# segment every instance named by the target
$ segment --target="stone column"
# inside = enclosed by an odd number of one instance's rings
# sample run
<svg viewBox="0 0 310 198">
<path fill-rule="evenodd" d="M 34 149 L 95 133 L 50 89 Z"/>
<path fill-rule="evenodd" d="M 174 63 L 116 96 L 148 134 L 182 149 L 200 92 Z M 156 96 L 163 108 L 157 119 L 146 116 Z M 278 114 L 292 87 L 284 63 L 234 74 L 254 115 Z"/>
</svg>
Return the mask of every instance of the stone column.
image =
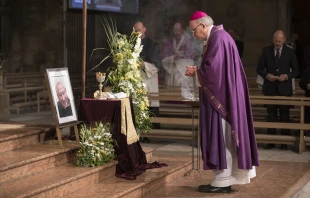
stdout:
<svg viewBox="0 0 310 198">
<path fill-rule="evenodd" d="M 3 76 L 4 75 L 0 74 L 0 122 L 10 121 L 10 116 L 9 99 L 9 93 L 5 90 L 3 88 Z"/>
<path fill-rule="evenodd" d="M 208 0 L 200 0 L 201 8 L 200 7 L 201 11 L 208 13 L 207 12 L 207 4 Z"/>
<path fill-rule="evenodd" d="M 289 39 L 291 34 L 291 17 L 292 19 L 291 1 L 289 0 L 278 0 L 278 28 L 283 30 L 285 33 L 287 38 Z"/>
</svg>

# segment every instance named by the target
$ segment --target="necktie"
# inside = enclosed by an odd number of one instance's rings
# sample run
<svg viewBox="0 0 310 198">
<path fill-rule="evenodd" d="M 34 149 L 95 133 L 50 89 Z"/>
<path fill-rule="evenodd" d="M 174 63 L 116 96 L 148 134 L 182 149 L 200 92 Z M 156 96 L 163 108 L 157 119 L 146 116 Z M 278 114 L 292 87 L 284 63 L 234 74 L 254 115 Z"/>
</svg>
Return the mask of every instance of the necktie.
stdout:
<svg viewBox="0 0 310 198">
<path fill-rule="evenodd" d="M 276 49 L 276 58 L 279 59 L 280 57 L 280 49 Z"/>
</svg>

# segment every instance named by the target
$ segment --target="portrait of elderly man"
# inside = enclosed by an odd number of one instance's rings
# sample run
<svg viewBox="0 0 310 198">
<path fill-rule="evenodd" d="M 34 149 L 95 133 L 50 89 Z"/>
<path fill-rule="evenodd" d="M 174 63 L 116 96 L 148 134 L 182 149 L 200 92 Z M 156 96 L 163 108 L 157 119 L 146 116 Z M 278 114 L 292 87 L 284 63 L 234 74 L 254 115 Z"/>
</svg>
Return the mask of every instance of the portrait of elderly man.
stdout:
<svg viewBox="0 0 310 198">
<path fill-rule="evenodd" d="M 73 114 L 72 111 L 72 109 L 69 97 L 68 97 L 66 88 L 62 82 L 58 81 L 56 84 L 55 88 L 58 100 L 57 105 L 58 110 L 59 114 L 60 119 L 61 118 L 74 115 Z"/>
</svg>

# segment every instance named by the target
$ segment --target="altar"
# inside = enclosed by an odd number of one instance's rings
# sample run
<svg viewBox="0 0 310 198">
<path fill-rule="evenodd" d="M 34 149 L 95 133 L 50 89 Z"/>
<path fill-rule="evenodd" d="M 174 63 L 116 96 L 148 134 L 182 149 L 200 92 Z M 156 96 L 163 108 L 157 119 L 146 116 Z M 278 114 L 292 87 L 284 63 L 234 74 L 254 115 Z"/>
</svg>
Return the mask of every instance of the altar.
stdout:
<svg viewBox="0 0 310 198">
<path fill-rule="evenodd" d="M 115 139 L 118 145 L 114 147 L 116 156 L 116 160 L 118 160 L 118 164 L 116 167 L 116 176 L 126 179 L 135 179 L 139 175 L 145 172 L 147 169 L 160 167 L 165 164 L 156 163 L 148 164 L 146 158 L 145 154 L 139 142 L 140 141 L 135 142 L 131 144 L 127 144 L 127 136 L 121 133 L 122 121 L 122 109 L 121 100 L 114 99 L 112 100 L 97 100 L 89 98 L 81 99 L 80 106 L 80 111 L 79 120 L 91 125 L 97 122 L 101 121 L 104 123 L 108 122 L 111 124 L 111 128 L 112 138 Z M 134 115 L 132 102 L 130 102 L 130 106 L 132 121 L 134 124 Z"/>
</svg>

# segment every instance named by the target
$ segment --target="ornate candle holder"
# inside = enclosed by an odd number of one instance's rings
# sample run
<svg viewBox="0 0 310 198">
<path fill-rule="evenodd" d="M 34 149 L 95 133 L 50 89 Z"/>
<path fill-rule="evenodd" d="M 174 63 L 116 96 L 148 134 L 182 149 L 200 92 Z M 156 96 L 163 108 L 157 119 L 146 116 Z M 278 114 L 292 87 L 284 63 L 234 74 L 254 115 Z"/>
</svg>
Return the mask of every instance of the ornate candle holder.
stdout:
<svg viewBox="0 0 310 198">
<path fill-rule="evenodd" d="M 103 100 L 104 99 L 108 99 L 104 96 L 103 95 L 102 89 L 103 87 L 102 82 L 104 82 L 106 74 L 107 73 L 97 72 L 96 73 L 96 79 L 99 83 L 98 88 L 99 86 L 99 92 L 95 97 L 95 99 Z"/>
</svg>

